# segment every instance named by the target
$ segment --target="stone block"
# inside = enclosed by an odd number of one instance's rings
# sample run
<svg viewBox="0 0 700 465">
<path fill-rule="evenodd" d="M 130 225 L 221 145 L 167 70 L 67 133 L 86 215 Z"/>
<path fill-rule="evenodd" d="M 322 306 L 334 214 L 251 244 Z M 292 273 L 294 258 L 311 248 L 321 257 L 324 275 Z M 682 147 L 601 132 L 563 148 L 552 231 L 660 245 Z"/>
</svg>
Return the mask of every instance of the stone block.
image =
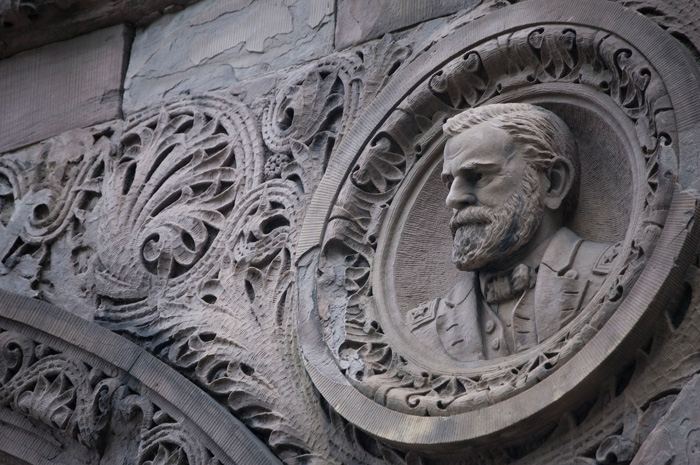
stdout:
<svg viewBox="0 0 700 465">
<path fill-rule="evenodd" d="M 121 90 L 130 38 L 130 29 L 122 24 L 81 36 L 71 40 L 57 43 L 23 53 L 0 62 L 0 152 L 9 151 L 47 138 L 73 128 L 84 127 L 116 118 L 121 117 Z"/>
<path fill-rule="evenodd" d="M 124 23 L 140 26 L 145 26 L 163 15 L 177 11 L 199 0 L 125 0 L 115 1 L 93 0 L 42 0 L 40 1 L 0 1 L 0 59 L 4 59 L 21 52 L 56 42 L 66 40 L 101 29 Z"/>
<path fill-rule="evenodd" d="M 225 88 L 235 83 L 322 57 L 333 51 L 333 18 L 334 6 L 332 0 L 258 0 L 229 0 L 225 1 L 205 0 L 176 14 L 164 17 L 146 28 L 138 31 L 135 38 L 125 86 L 124 112 L 130 113 L 163 100 L 175 100 L 177 96 Z"/>
<path fill-rule="evenodd" d="M 380 37 L 388 32 L 395 31 L 427 20 L 454 13 L 463 9 L 470 10 L 481 2 L 477 0 L 414 0 L 409 2 L 402 0 L 338 0 L 337 9 L 335 40 L 335 47 L 339 50 L 372 39 Z"/>
</svg>

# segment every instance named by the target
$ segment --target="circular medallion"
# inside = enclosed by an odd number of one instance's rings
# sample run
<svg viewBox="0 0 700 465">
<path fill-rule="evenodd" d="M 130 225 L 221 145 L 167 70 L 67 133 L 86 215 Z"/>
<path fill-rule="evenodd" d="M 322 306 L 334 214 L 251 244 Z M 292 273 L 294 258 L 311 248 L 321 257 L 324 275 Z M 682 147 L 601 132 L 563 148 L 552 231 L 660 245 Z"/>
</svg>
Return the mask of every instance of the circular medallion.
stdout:
<svg viewBox="0 0 700 465">
<path fill-rule="evenodd" d="M 584 4 L 536 1 L 503 9 L 454 30 L 402 69 L 344 137 L 316 193 L 304 223 L 299 245 L 298 329 L 307 369 L 317 388 L 335 410 L 358 427 L 384 440 L 407 447 L 514 439 L 532 433 L 533 420 L 545 424 L 583 400 L 594 385 L 607 377 L 643 343 L 661 308 L 676 289 L 698 241 L 694 223 L 696 198 L 685 191 L 697 180 L 683 169 L 699 156 L 695 145 L 700 110 L 695 81 L 689 86 L 694 67 L 677 43 L 651 22 L 615 4 L 595 1 Z M 489 157 L 494 138 L 475 132 L 464 142 L 447 147 L 443 124 L 453 116 L 500 103 L 525 103 L 545 112 L 575 143 L 578 162 L 549 162 L 534 170 L 538 192 L 553 191 L 561 178 L 569 179 L 577 208 L 554 228 L 546 218 L 524 242 L 521 265 L 494 260 L 481 267 L 456 269 L 451 260 L 459 251 L 449 225 L 456 215 L 455 182 L 469 183 L 496 198 L 504 189 L 487 191 L 486 184 L 503 185 L 518 175 L 507 156 L 502 163 Z M 531 207 L 509 211 L 499 232 L 514 228 L 499 244 L 515 241 L 522 231 L 514 225 L 529 221 L 533 211 L 546 211 L 547 193 Z M 527 124 L 513 124 L 516 137 Z M 453 159 L 467 160 L 455 169 Z"/>
</svg>

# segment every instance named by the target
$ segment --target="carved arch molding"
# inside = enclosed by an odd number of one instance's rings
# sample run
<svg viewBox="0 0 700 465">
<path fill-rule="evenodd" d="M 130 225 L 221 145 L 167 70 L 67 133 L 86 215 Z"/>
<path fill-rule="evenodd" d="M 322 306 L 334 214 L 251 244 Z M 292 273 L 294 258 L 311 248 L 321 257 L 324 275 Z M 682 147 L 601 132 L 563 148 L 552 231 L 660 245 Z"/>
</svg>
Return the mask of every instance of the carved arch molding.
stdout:
<svg viewBox="0 0 700 465">
<path fill-rule="evenodd" d="M 18 293 L 47 300 L 94 320 L 92 324 L 56 306 L 1 292 L 0 306 L 0 453 L 24 463 L 106 463 L 124 456 L 139 464 L 196 464 L 333 463 L 413 465 L 491 463 L 554 463 L 578 460 L 586 464 L 628 463 L 678 393 L 663 389 L 645 398 L 637 426 L 580 427 L 591 434 L 590 444 L 572 447 L 554 457 L 537 446 L 569 423 L 578 427 L 571 413 L 586 409 L 610 379 L 642 352 L 650 356 L 663 341 L 696 337 L 694 320 L 682 327 L 682 312 L 665 325 L 669 308 L 675 308 L 700 240 L 696 219 L 700 178 L 700 73 L 691 55 L 652 20 L 618 4 L 597 0 L 579 2 L 535 0 L 457 18 L 416 49 L 389 38 L 319 61 L 292 73 L 283 86 L 258 100 L 234 91 L 198 96 L 147 110 L 121 121 L 66 133 L 42 144 L 0 157 L 0 280 Z M 572 128 L 582 155 L 582 187 L 579 211 L 569 226 L 583 238 L 617 244 L 600 264 L 608 277 L 589 305 L 555 336 L 526 351 L 494 361 L 455 364 L 421 349 L 405 330 L 405 310 L 447 291 L 457 278 L 449 263 L 434 259 L 445 252 L 443 189 L 436 180 L 444 139 L 440 128 L 446 118 L 472 106 L 515 101 L 537 103 L 559 114 Z M 598 420 L 629 414 L 619 397 Z"/>
<path fill-rule="evenodd" d="M 681 278 L 697 250 L 697 172 L 700 101 L 697 66 L 679 44 L 649 20 L 610 2 L 563 2 L 527 2 L 482 17 L 433 44 L 429 60 L 416 60 L 403 70 L 402 77 L 381 93 L 343 140 L 316 193 L 306 217 L 299 242 L 299 331 L 307 369 L 317 388 L 335 410 L 360 429 L 396 445 L 444 451 L 471 444 L 506 443 L 523 438 L 584 402 L 602 381 L 624 366 L 648 339 L 663 310 L 680 290 Z M 456 282 L 434 255 L 449 255 L 446 238 L 433 230 L 450 219 L 439 211 L 444 194 L 435 189 L 445 140 L 440 127 L 448 117 L 471 107 L 500 102 L 538 103 L 560 115 L 577 135 L 582 167 L 581 205 L 570 227 L 584 238 L 618 244 L 604 259 L 607 279 L 578 317 L 533 349 L 494 361 L 460 362 L 434 357 L 411 336 L 406 312 L 420 303 L 414 289 L 419 286 L 424 301 L 446 293 Z M 622 202 L 601 207 L 609 195 Z M 608 148 L 590 143 L 603 137 Z M 612 170 L 618 180 L 604 178 Z"/>
<path fill-rule="evenodd" d="M 137 464 L 182 463 L 209 465 L 262 463 L 277 464 L 281 463 L 257 437 L 213 399 L 174 370 L 126 339 L 57 307 L 32 299 L 0 291 L 2 306 L 0 326 L 0 406 L 4 409 L 0 422 L 1 460 L 15 459 L 19 463 L 96 463 L 127 460 Z"/>
</svg>

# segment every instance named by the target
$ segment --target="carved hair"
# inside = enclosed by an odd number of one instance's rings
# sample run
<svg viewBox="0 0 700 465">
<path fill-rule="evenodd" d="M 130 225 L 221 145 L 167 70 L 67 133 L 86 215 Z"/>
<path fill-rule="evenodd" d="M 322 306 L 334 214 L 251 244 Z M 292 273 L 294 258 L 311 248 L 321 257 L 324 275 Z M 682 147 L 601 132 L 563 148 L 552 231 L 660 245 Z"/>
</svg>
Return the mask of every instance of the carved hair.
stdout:
<svg viewBox="0 0 700 465">
<path fill-rule="evenodd" d="M 487 105 L 471 108 L 449 119 L 442 127 L 446 136 L 453 137 L 481 123 L 488 123 L 507 132 L 513 139 L 526 162 L 536 170 L 545 170 L 550 167 L 556 156 L 562 156 L 571 162 L 574 168 L 572 186 L 563 203 L 562 210 L 567 221 L 571 218 L 577 207 L 580 183 L 578 154 L 575 140 L 567 125 L 555 114 L 539 106 L 522 103 L 504 103 Z"/>
</svg>

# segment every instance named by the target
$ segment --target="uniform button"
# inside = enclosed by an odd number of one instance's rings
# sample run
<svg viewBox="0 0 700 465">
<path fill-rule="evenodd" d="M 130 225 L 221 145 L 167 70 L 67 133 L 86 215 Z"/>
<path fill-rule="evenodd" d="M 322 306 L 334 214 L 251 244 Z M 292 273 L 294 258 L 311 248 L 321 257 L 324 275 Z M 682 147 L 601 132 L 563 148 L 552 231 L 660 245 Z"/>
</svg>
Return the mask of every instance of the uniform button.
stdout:
<svg viewBox="0 0 700 465">
<path fill-rule="evenodd" d="M 492 321 L 494 320 L 489 320 L 486 322 L 485 329 L 487 333 L 492 333 L 495 328 L 495 323 Z"/>
<path fill-rule="evenodd" d="M 492 347 L 494 350 L 498 350 L 500 346 L 500 339 L 501 338 L 497 337 L 492 341 Z"/>
<path fill-rule="evenodd" d="M 577 271 L 574 269 L 570 269 L 565 273 L 565 277 L 571 279 L 578 279 L 579 275 Z"/>
</svg>

